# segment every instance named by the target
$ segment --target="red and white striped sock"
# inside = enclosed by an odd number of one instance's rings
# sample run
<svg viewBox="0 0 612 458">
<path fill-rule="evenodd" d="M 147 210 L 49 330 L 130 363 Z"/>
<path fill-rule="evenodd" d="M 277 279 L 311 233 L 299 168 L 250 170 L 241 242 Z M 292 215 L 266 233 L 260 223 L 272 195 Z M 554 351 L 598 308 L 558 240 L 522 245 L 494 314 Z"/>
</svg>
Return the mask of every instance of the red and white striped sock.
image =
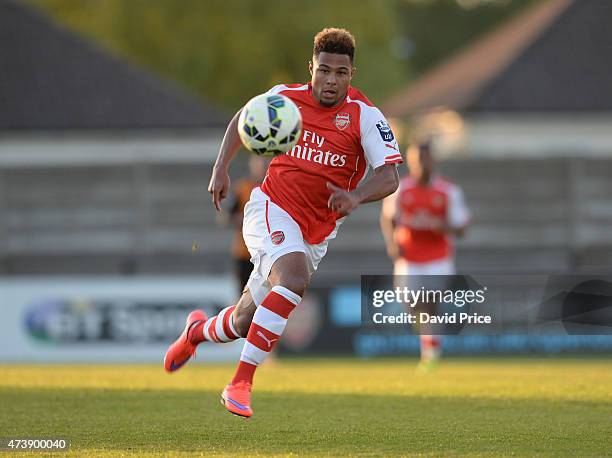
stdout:
<svg viewBox="0 0 612 458">
<path fill-rule="evenodd" d="M 278 342 L 285 328 L 289 315 L 301 300 L 300 296 L 286 288 L 279 286 L 274 286 L 264 299 L 254 314 L 241 355 L 237 371 L 232 382 L 245 381 L 252 383 L 254 372 L 258 365 L 262 363 Z"/>
<path fill-rule="evenodd" d="M 226 343 L 240 338 L 234 327 L 233 320 L 233 316 L 236 306 L 232 305 L 223 309 L 219 314 L 209 319 L 203 323 L 198 323 L 194 328 L 190 334 L 191 343 L 198 344 L 204 341 L 219 343 Z"/>
<path fill-rule="evenodd" d="M 441 351 L 441 337 L 436 335 L 420 335 L 421 359 L 424 360 L 431 360 L 440 357 Z"/>
</svg>

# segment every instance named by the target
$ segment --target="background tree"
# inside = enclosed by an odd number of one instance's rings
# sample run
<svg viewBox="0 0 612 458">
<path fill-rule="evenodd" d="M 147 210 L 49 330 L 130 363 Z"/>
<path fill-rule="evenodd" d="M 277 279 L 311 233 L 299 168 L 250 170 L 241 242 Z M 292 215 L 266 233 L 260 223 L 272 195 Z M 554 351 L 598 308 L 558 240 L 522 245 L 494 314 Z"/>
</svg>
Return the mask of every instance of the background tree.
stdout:
<svg viewBox="0 0 612 458">
<path fill-rule="evenodd" d="M 236 109 L 249 98 L 280 82 L 303 82 L 308 79 L 307 68 L 313 35 L 325 26 L 345 27 L 353 32 L 357 40 L 356 65 L 358 69 L 354 84 L 365 91 L 375 102 L 381 102 L 400 86 L 533 0 L 359 0 L 286 0 L 282 2 L 233 0 L 28 0 L 74 30 L 92 39 L 106 49 L 178 82 L 206 99 L 230 110 Z"/>
</svg>

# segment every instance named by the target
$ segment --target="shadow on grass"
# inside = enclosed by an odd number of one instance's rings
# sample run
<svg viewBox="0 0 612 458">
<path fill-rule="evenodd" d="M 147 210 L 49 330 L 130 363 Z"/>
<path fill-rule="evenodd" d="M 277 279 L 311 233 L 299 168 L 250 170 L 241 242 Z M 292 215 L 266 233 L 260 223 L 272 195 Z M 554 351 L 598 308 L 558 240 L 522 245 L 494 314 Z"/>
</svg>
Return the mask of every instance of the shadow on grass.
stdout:
<svg viewBox="0 0 612 458">
<path fill-rule="evenodd" d="M 219 405 L 217 392 L 208 391 L 65 389 L 4 389 L 0 390 L 2 436 L 65 437 L 70 439 L 74 456 L 86 455 L 87 450 L 106 450 L 112 453 L 129 452 L 166 455 L 170 452 L 240 454 L 386 455 L 413 454 L 455 455 L 459 454 L 522 455 L 603 455 L 611 453 L 608 446 L 612 424 L 612 404 L 577 401 L 519 400 L 480 398 L 454 398 L 381 395 L 354 395 L 257 392 L 254 397 L 255 418 L 245 420 L 230 415 Z"/>
</svg>

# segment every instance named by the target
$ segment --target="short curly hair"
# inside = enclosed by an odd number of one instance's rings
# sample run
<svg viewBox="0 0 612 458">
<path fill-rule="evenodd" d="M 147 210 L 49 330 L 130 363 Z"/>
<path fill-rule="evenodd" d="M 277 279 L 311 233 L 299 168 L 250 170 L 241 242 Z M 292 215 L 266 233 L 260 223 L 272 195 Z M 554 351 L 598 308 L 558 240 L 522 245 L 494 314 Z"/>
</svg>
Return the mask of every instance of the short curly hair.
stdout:
<svg viewBox="0 0 612 458">
<path fill-rule="evenodd" d="M 317 56 L 322 52 L 341 54 L 345 54 L 349 56 L 352 64 L 354 58 L 355 46 L 355 40 L 352 34 L 344 28 L 326 28 L 317 33 L 314 39 L 313 56 Z"/>
</svg>

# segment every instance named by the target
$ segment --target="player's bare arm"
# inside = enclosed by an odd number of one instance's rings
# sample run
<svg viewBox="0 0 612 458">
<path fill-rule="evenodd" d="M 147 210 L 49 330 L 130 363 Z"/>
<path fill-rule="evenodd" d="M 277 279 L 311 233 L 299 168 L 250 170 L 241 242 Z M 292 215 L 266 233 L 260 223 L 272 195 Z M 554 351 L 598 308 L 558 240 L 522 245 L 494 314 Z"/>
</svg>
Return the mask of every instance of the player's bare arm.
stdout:
<svg viewBox="0 0 612 458">
<path fill-rule="evenodd" d="M 238 122 L 242 109 L 234 115 L 227 128 L 219 151 L 218 156 L 214 165 L 208 189 L 215 207 L 217 211 L 221 211 L 221 202 L 228 196 L 230 187 L 229 166 L 235 155 L 240 148 L 241 143 L 240 138 L 237 132 Z"/>
<path fill-rule="evenodd" d="M 447 222 L 444 222 L 439 226 L 431 229 L 433 229 L 446 234 L 458 237 L 462 237 L 464 235 L 468 225 L 467 224 L 460 226 L 455 227 L 451 225 Z"/>
<path fill-rule="evenodd" d="M 380 200 L 395 192 L 399 184 L 399 179 L 396 164 L 387 164 L 376 168 L 373 176 L 364 184 L 358 188 L 350 192 L 336 186 L 331 183 L 327 183 L 327 186 L 332 192 L 328 201 L 328 207 L 339 214 L 346 215 L 350 214 L 359 204 Z"/>
<path fill-rule="evenodd" d="M 397 243 L 395 239 L 395 201 L 389 201 L 389 199 L 384 199 L 380 215 L 380 224 L 381 230 L 385 243 L 388 256 L 393 260 L 397 259 L 400 255 L 399 245 Z M 393 207 L 392 211 L 389 207 Z"/>
</svg>

